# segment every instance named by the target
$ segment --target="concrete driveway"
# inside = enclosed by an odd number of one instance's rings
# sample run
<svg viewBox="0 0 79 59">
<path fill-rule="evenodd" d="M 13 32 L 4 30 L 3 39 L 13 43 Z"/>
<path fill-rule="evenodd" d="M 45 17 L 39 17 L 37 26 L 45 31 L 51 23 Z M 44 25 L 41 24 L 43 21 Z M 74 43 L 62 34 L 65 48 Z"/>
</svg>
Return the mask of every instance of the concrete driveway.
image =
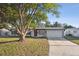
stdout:
<svg viewBox="0 0 79 59">
<path fill-rule="evenodd" d="M 49 45 L 49 56 L 79 56 L 79 45 L 76 44 L 69 41 L 64 38 L 50 38 L 48 39 Z"/>
</svg>

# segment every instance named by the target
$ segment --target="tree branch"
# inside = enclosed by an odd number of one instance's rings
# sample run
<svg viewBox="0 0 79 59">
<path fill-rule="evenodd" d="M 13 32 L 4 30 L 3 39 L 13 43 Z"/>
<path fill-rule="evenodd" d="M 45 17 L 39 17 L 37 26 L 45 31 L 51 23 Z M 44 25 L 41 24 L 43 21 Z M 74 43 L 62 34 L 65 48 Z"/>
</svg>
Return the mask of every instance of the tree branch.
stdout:
<svg viewBox="0 0 79 59">
<path fill-rule="evenodd" d="M 29 22 L 27 27 L 25 27 L 25 34 L 27 31 L 28 29 L 29 31 L 29 27 L 33 19 L 30 18 L 35 14 L 36 10 L 37 12 L 37 7 L 38 7 L 37 5 L 36 9 L 34 9 L 32 13 L 33 13 L 31 17 L 29 18 L 31 19 L 30 22 Z"/>
</svg>

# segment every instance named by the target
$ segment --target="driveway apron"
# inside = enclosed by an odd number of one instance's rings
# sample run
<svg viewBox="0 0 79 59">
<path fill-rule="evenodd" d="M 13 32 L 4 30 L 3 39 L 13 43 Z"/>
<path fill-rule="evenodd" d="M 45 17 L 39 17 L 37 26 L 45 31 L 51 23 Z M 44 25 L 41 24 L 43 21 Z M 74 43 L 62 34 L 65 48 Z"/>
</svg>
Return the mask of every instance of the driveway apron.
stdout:
<svg viewBox="0 0 79 59">
<path fill-rule="evenodd" d="M 69 41 L 64 38 L 48 38 L 49 46 L 49 56 L 79 56 L 79 45 L 76 44 Z"/>
</svg>

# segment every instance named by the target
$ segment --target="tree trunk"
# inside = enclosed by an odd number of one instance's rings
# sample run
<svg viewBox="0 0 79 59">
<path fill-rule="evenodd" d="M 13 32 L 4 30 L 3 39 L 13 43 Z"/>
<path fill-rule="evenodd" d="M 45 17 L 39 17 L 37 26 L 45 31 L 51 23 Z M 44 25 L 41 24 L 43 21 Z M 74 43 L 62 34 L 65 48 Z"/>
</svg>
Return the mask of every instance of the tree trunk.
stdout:
<svg viewBox="0 0 79 59">
<path fill-rule="evenodd" d="M 25 40 L 25 35 L 20 35 L 20 37 L 19 41 L 24 42 Z"/>
</svg>

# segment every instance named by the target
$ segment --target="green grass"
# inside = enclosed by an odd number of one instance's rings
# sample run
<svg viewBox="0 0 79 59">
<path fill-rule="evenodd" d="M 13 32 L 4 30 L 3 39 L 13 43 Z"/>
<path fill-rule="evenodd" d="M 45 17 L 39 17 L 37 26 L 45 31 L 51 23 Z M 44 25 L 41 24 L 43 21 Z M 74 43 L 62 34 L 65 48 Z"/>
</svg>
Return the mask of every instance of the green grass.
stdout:
<svg viewBox="0 0 79 59">
<path fill-rule="evenodd" d="M 18 40 L 18 38 L 0 38 L 0 42 L 2 42 L 13 41 Z"/>
<path fill-rule="evenodd" d="M 48 55 L 48 43 L 47 39 L 43 39 L 37 38 L 39 39 L 35 38 L 37 39 L 33 38 L 25 38 L 27 39 L 26 42 L 22 43 L 20 42 L 16 42 L 2 43 L 0 45 L 0 56 L 44 56 Z M 11 41 L 18 40 L 18 38 L 0 38 L 0 42 L 6 42 Z"/>
<path fill-rule="evenodd" d="M 65 38 L 69 40 L 74 43 L 78 44 L 79 46 L 79 38 L 78 37 L 66 36 Z"/>
</svg>

